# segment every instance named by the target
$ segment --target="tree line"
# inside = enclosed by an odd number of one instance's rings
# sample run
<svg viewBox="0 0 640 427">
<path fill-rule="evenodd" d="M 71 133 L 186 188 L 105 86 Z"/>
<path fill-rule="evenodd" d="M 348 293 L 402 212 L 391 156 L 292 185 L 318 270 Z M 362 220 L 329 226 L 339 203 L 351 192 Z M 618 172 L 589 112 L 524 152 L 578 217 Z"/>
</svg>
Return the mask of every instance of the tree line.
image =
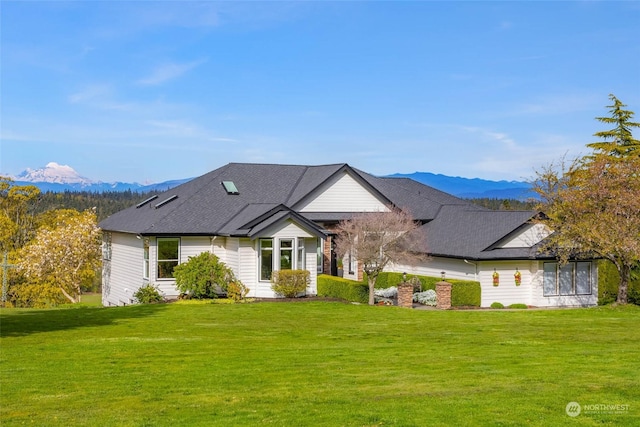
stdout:
<svg viewBox="0 0 640 427">
<path fill-rule="evenodd" d="M 35 213 L 42 213 L 50 210 L 61 209 L 73 209 L 81 212 L 88 209 L 95 209 L 98 222 L 119 211 L 136 204 L 146 199 L 150 196 L 151 192 L 138 192 L 127 190 L 125 191 L 113 191 L 99 192 L 83 191 L 45 192 L 40 194 L 34 202 L 33 208 Z"/>
</svg>

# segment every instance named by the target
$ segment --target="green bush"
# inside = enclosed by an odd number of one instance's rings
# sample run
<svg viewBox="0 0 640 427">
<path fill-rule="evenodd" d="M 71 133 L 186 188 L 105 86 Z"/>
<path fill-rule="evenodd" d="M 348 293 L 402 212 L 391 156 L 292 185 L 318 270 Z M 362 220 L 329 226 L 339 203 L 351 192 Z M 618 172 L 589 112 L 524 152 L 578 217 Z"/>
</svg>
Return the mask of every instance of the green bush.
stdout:
<svg viewBox="0 0 640 427">
<path fill-rule="evenodd" d="M 143 304 L 147 304 L 161 302 L 165 299 L 157 288 L 151 284 L 146 284 L 138 289 L 133 295 L 137 302 Z"/>
<path fill-rule="evenodd" d="M 528 309 L 528 307 L 526 304 L 520 303 L 516 303 L 509 305 L 508 308 L 513 309 Z"/>
<path fill-rule="evenodd" d="M 378 276 L 375 287 L 377 289 L 383 289 L 396 286 L 403 281 L 403 273 L 391 272 L 381 272 Z M 407 274 L 407 282 L 413 278 L 417 278 L 421 284 L 421 291 L 425 291 L 431 289 L 435 290 L 435 284 L 442 280 L 439 278 L 419 275 Z M 362 282 L 367 283 L 366 274 Z"/>
<path fill-rule="evenodd" d="M 490 307 L 494 309 L 503 309 L 504 307 L 504 305 L 502 303 L 498 302 L 493 302 Z"/>
<path fill-rule="evenodd" d="M 295 298 L 301 293 L 305 291 L 310 282 L 310 273 L 306 270 L 281 270 L 273 272 L 271 280 L 272 284 L 271 287 L 274 292 L 288 298 Z"/>
<path fill-rule="evenodd" d="M 452 307 L 457 307 L 472 306 L 479 307 L 481 303 L 481 287 L 479 282 L 474 281 L 452 280 L 446 280 L 452 284 L 451 301 Z"/>
<path fill-rule="evenodd" d="M 227 288 L 227 297 L 235 302 L 239 302 L 244 300 L 249 291 L 249 289 L 243 283 L 238 280 L 228 283 Z"/>
<path fill-rule="evenodd" d="M 216 255 L 208 252 L 204 252 L 196 256 L 190 257 L 188 261 L 175 267 L 174 274 L 177 289 L 189 298 L 199 299 L 216 298 L 218 294 L 226 292 L 228 284 L 236 281 L 232 270 L 222 262 L 219 259 Z"/>
<path fill-rule="evenodd" d="M 361 303 L 365 304 L 368 303 L 369 292 L 368 287 L 365 283 L 328 275 L 320 274 L 318 278 L 317 288 L 318 296 L 342 299 L 348 301 Z"/>
<path fill-rule="evenodd" d="M 600 260 L 598 263 L 598 305 L 605 305 L 615 302 L 617 298 L 620 276 L 615 266 L 609 260 Z M 640 265 L 632 270 L 631 282 L 628 287 L 628 302 L 633 304 L 640 305 Z"/>
</svg>

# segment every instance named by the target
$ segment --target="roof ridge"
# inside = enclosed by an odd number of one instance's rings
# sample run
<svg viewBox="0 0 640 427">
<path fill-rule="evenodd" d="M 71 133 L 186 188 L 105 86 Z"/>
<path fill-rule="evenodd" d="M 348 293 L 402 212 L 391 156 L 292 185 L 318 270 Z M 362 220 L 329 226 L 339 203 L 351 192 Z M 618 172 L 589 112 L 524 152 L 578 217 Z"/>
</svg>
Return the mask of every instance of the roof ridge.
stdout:
<svg viewBox="0 0 640 427">
<path fill-rule="evenodd" d="M 306 174 L 310 167 L 311 166 L 304 166 L 304 170 L 303 171 L 298 178 L 295 183 L 292 187 L 289 193 L 285 199 L 286 206 L 288 207 L 290 202 L 291 198 L 298 187 L 300 183 Z"/>
</svg>

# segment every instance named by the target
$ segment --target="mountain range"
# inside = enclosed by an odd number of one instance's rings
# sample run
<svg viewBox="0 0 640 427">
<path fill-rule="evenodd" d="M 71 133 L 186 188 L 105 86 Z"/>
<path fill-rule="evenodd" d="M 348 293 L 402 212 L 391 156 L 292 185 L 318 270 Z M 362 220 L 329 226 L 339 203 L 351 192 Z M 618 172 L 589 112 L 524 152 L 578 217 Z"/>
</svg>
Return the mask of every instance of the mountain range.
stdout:
<svg viewBox="0 0 640 427">
<path fill-rule="evenodd" d="M 117 191 L 152 192 L 165 191 L 188 181 L 193 178 L 181 179 L 146 185 L 137 183 L 114 182 L 108 183 L 97 181 L 81 176 L 71 166 L 50 162 L 45 167 L 37 169 L 28 169 L 13 178 L 18 185 L 34 185 L 44 192 L 87 191 L 94 192 Z M 415 172 L 408 174 L 397 173 L 387 176 L 410 178 L 427 185 L 461 198 L 481 198 L 526 200 L 534 197 L 529 184 L 522 181 L 496 181 L 474 178 L 455 177 L 425 172 Z"/>
</svg>

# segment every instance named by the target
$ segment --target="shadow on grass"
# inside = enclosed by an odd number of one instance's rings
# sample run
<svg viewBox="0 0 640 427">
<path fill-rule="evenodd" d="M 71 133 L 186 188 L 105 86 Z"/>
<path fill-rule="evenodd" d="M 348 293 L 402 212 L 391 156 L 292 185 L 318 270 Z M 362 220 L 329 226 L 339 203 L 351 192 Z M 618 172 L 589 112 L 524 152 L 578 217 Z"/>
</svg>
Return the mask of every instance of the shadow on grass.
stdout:
<svg viewBox="0 0 640 427">
<path fill-rule="evenodd" d="M 114 307 L 110 308 L 100 307 L 79 307 L 56 309 L 22 309 L 18 310 L 6 309 L 0 313 L 0 337 L 17 337 L 37 333 L 72 329 L 86 327 L 110 325 L 121 320 L 145 317 L 167 308 L 166 304 L 150 304 L 148 305 L 136 305 L 124 307 Z"/>
</svg>

